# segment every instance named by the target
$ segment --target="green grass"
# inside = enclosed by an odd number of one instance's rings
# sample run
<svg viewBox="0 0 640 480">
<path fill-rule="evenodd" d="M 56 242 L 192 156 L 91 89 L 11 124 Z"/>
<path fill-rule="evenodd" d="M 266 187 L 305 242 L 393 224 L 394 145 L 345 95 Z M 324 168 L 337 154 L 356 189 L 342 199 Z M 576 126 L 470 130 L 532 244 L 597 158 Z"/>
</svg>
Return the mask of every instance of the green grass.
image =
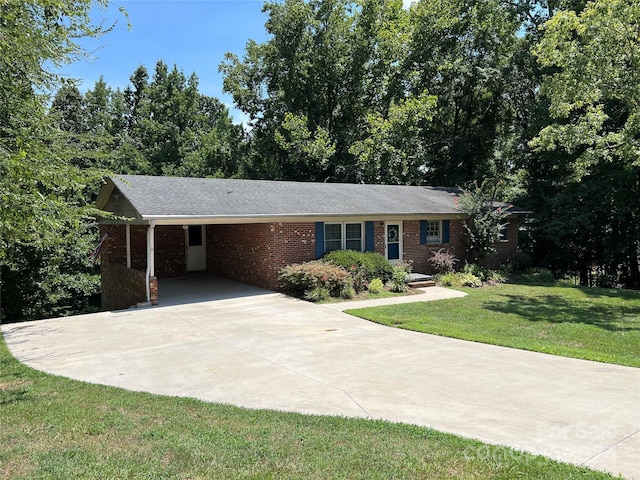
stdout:
<svg viewBox="0 0 640 480">
<path fill-rule="evenodd" d="M 576 358 L 640 367 L 640 292 L 610 289 L 588 288 L 558 285 L 531 285 L 506 284 L 498 286 L 475 289 L 460 289 L 469 294 L 466 298 L 351 310 L 346 312 L 385 325 L 438 335 Z"/>
<path fill-rule="evenodd" d="M 13 359 L 0 335 L 0 478 L 7 479 L 93 479 L 173 478 L 208 479 L 248 478 L 253 479 L 325 479 L 329 478 L 372 479 L 404 478 L 419 479 L 540 479 L 606 479 L 609 475 L 501 447 L 495 447 L 421 427 L 384 422 L 251 410 L 187 399 L 152 395 L 74 381 L 32 370 Z"/>
</svg>

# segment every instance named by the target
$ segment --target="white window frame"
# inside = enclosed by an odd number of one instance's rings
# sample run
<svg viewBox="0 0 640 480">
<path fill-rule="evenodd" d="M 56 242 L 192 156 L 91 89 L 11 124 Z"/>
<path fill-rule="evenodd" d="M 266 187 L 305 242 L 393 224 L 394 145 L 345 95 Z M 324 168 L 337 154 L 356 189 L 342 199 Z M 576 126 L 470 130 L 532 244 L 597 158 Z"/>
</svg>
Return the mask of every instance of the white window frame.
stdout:
<svg viewBox="0 0 640 480">
<path fill-rule="evenodd" d="M 427 224 L 427 229 L 426 244 L 437 244 L 442 243 L 442 220 L 426 220 Z M 438 227 L 438 233 L 437 237 L 431 236 L 429 235 L 430 231 L 430 223 L 437 223 Z"/>
<path fill-rule="evenodd" d="M 341 240 L 341 245 L 339 250 L 346 250 L 346 244 L 347 240 L 346 235 L 346 224 L 350 225 L 355 224 L 360 225 L 360 251 L 364 251 L 365 243 L 365 233 L 364 222 L 352 221 L 347 221 L 343 222 L 324 222 L 324 253 L 329 253 L 326 247 L 327 243 L 327 239 L 326 230 L 327 225 L 341 225 L 341 235 L 340 242 Z M 354 238 L 349 240 L 355 240 Z"/>
</svg>

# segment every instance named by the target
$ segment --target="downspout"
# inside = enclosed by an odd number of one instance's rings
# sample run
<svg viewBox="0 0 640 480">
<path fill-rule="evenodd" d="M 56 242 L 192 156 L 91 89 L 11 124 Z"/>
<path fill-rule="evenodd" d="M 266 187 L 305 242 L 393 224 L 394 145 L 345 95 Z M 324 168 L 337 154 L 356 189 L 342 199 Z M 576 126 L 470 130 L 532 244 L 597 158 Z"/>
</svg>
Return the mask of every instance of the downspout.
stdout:
<svg viewBox="0 0 640 480">
<path fill-rule="evenodd" d="M 147 231 L 147 253 L 146 284 L 146 295 L 147 303 L 151 303 L 150 286 L 150 278 L 155 275 L 154 259 L 155 255 L 154 238 L 155 220 L 151 220 L 150 224 Z"/>
<path fill-rule="evenodd" d="M 127 268 L 130 269 L 131 267 L 131 253 L 130 224 L 127 223 L 125 228 L 126 246 L 126 256 Z"/>
</svg>

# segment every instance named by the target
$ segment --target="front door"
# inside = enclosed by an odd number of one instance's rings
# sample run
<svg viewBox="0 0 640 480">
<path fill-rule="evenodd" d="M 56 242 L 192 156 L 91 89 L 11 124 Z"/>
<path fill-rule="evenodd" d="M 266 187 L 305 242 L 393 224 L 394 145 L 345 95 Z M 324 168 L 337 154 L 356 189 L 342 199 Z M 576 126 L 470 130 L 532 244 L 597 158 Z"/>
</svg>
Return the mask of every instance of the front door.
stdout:
<svg viewBox="0 0 640 480">
<path fill-rule="evenodd" d="M 386 258 L 393 263 L 400 263 L 402 260 L 402 223 L 385 223 L 385 235 L 386 243 L 385 247 L 386 253 Z"/>
<path fill-rule="evenodd" d="M 199 271 L 206 270 L 206 242 L 205 227 L 202 225 L 188 225 L 186 232 L 186 271 Z"/>
</svg>

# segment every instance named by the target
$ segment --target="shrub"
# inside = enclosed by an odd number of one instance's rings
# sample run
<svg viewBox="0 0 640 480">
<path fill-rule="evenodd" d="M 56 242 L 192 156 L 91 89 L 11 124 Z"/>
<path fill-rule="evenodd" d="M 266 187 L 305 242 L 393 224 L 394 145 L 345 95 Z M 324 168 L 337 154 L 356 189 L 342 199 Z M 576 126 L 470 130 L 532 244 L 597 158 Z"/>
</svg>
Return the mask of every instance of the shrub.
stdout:
<svg viewBox="0 0 640 480">
<path fill-rule="evenodd" d="M 522 273 L 532 266 L 533 261 L 532 257 L 528 254 L 519 249 L 517 249 L 511 256 L 508 261 L 508 265 L 512 273 Z"/>
<path fill-rule="evenodd" d="M 351 275 L 343 268 L 327 263 L 320 261 L 312 261 L 308 263 L 289 265 L 280 270 L 279 275 L 279 279 L 282 287 L 285 292 L 299 297 L 317 297 L 323 294 L 319 291 L 314 290 L 318 288 L 325 289 L 332 297 L 341 297 L 345 290 L 353 289 L 353 281 Z"/>
<path fill-rule="evenodd" d="M 482 281 L 476 276 L 470 273 L 463 273 L 450 272 L 444 274 L 438 275 L 436 278 L 437 283 L 442 286 L 459 287 L 472 287 L 474 288 L 482 286 Z"/>
<path fill-rule="evenodd" d="M 476 288 L 482 286 L 482 280 L 476 276 L 470 273 L 461 273 L 457 275 L 459 275 L 459 279 L 461 286 L 466 287 L 471 287 Z"/>
<path fill-rule="evenodd" d="M 405 266 L 400 265 L 393 267 L 393 273 L 391 278 L 388 282 L 388 286 L 391 291 L 396 292 L 405 292 L 408 290 L 408 286 L 406 284 L 407 271 Z"/>
<path fill-rule="evenodd" d="M 541 283 L 555 283 L 555 278 L 552 272 L 546 269 L 542 268 L 530 268 L 521 276 L 524 280 L 532 282 Z"/>
<path fill-rule="evenodd" d="M 475 264 L 467 264 L 463 268 L 463 273 L 472 275 L 478 278 L 481 283 L 494 284 L 504 283 L 506 280 L 506 275 L 498 271 L 489 269 Z M 468 285 L 471 286 L 476 286 L 474 285 Z"/>
<path fill-rule="evenodd" d="M 326 287 L 317 286 L 309 290 L 305 291 L 303 298 L 308 301 L 317 302 L 327 300 L 330 296 L 329 290 Z"/>
<path fill-rule="evenodd" d="M 383 291 L 384 287 L 382 280 L 378 278 L 374 278 L 369 284 L 368 287 L 368 291 L 373 294 L 380 293 Z"/>
<path fill-rule="evenodd" d="M 432 257 L 428 260 L 434 268 L 437 273 L 441 274 L 453 271 L 456 263 L 459 261 L 452 253 L 443 249 L 439 249 L 438 251 L 433 252 Z"/>
<path fill-rule="evenodd" d="M 351 250 L 338 250 L 327 253 L 321 261 L 327 262 L 342 267 L 351 273 L 355 290 L 359 292 L 365 289 L 369 282 L 375 278 L 379 278 L 385 281 L 389 280 L 393 273 L 393 267 L 388 260 L 378 253 L 368 252 L 359 252 Z"/>
<path fill-rule="evenodd" d="M 435 279 L 437 283 L 441 286 L 445 286 L 454 287 L 460 286 L 459 283 L 458 274 L 454 272 L 447 272 L 449 273 L 440 274 L 436 275 Z"/>
</svg>

